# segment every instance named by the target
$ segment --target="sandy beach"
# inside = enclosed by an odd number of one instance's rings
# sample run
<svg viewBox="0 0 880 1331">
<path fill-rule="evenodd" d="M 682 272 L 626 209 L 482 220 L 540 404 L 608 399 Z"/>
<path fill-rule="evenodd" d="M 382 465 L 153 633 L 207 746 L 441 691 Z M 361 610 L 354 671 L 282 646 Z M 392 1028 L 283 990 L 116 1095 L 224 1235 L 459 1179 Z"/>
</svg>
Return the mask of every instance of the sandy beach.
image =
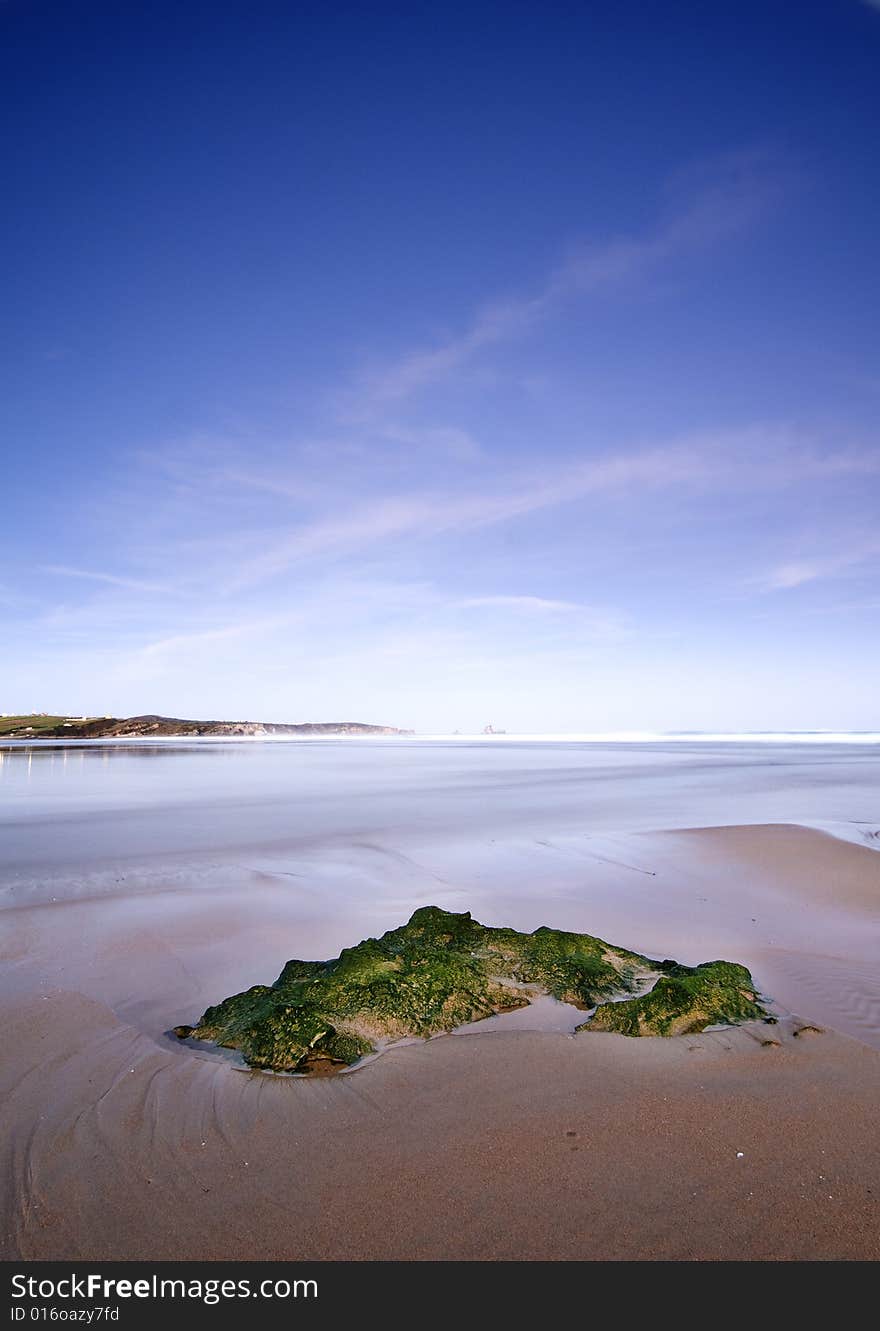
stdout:
<svg viewBox="0 0 880 1331">
<path fill-rule="evenodd" d="M 5 1112 L 14 1115 L 14 1174 L 21 1192 L 4 1217 L 4 1257 L 122 1259 L 784 1259 L 877 1258 L 880 1182 L 874 1116 L 880 1085 L 880 1056 L 834 1033 L 793 1035 L 798 1026 L 776 1027 L 780 1045 L 764 1047 L 751 1029 L 672 1041 L 528 1034 L 451 1037 L 399 1049 L 350 1076 L 306 1082 L 238 1073 L 207 1060 L 173 1058 L 121 1026 L 103 1008 L 61 993 L 20 1014 L 10 1038 L 37 1042 L 49 1065 L 17 1087 Z M 57 1042 L 67 1036 L 71 1052 L 58 1055 Z"/>
<path fill-rule="evenodd" d="M 744 962 L 780 1017 L 779 1023 L 666 1040 L 520 1030 L 445 1036 L 397 1048 L 353 1073 L 315 1081 L 244 1072 L 222 1057 L 178 1045 L 165 1032 L 239 986 L 271 978 L 289 955 L 325 956 L 362 936 L 368 905 L 332 921 L 263 868 L 251 871 L 245 892 L 226 866 L 175 877 L 80 889 L 65 900 L 11 900 L 3 912 L 3 1199 L 0 1253 L 5 1258 L 626 1259 L 867 1259 L 880 1257 L 880 1163 L 874 1122 L 880 1089 L 880 858 L 872 848 L 792 824 L 590 836 L 587 849 L 562 836 L 538 846 L 494 845 L 464 873 L 454 871 L 461 849 L 422 855 L 373 913 L 377 928 L 401 921 L 413 896 L 528 929 L 542 922 L 595 932 L 617 943 L 692 962 L 723 956 Z M 308 854 L 302 850 L 296 872 L 308 876 Z"/>
</svg>

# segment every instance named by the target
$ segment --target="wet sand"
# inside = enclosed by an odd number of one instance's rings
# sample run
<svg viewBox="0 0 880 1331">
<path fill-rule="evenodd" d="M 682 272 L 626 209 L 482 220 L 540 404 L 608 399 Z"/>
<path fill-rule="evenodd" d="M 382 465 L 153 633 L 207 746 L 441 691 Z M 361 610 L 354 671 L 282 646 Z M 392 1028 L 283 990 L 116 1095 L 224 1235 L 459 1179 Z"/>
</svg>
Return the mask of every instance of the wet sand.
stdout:
<svg viewBox="0 0 880 1331">
<path fill-rule="evenodd" d="M 626 1041 L 619 1037 L 516 1034 L 441 1039 L 392 1051 L 354 1075 L 308 1082 L 239 1073 L 222 1064 L 167 1054 L 119 1025 L 104 1009 L 57 993 L 10 1034 L 38 1040 L 43 1049 L 69 1031 L 76 1055 L 57 1058 L 13 1094 L 15 1172 L 20 1192 L 8 1218 L 7 1257 L 328 1259 L 877 1258 L 880 1178 L 874 1124 L 880 1084 L 880 1056 L 832 1033 L 793 1036 L 789 1026 L 663 1041 Z M 761 1046 L 766 1029 L 779 1033 L 780 1046 Z"/>
<path fill-rule="evenodd" d="M 122 885 L 3 910 L 1 1137 L 4 1151 L 0 1254 L 3 1258 L 769 1259 L 880 1258 L 880 1162 L 875 1125 L 880 1083 L 880 861 L 876 851 L 798 826 L 758 826 L 487 845 L 483 858 L 440 846 L 407 856 L 394 892 L 372 907 L 362 902 L 349 918 L 328 920 L 315 896 L 295 897 L 264 866 L 251 871 L 245 887 L 221 864 L 199 881 L 183 874 Z M 395 1049 L 352 1074 L 312 1081 L 251 1074 L 174 1042 L 163 1033 L 244 984 L 272 979 L 289 955 L 327 956 L 364 935 L 401 922 L 412 907 L 431 900 L 493 923 L 581 928 L 642 951 L 692 962 L 724 956 L 745 962 L 780 1014 L 780 1024 L 667 1040 L 511 1031 L 444 1037 Z M 309 879 L 307 856 L 291 872 Z"/>
</svg>

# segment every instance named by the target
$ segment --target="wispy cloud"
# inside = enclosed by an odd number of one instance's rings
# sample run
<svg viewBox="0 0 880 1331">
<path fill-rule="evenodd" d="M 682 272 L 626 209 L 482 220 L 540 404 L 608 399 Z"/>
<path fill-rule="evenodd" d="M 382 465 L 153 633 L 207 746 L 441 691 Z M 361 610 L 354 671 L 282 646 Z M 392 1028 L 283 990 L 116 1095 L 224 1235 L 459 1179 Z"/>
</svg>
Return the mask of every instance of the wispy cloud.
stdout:
<svg viewBox="0 0 880 1331">
<path fill-rule="evenodd" d="M 837 578 L 865 564 L 880 554 L 880 542 L 872 540 L 863 545 L 842 552 L 795 559 L 778 565 L 756 580 L 767 591 L 782 591 L 791 590 L 820 580 Z"/>
<path fill-rule="evenodd" d="M 313 567 L 322 560 L 337 560 L 392 546 L 403 539 L 425 541 L 455 532 L 475 531 L 604 494 L 632 500 L 651 492 L 748 488 L 767 490 L 825 476 L 875 474 L 880 470 L 880 450 L 849 450 L 822 454 L 786 427 L 768 426 L 707 434 L 571 462 L 563 462 L 511 475 L 496 462 L 477 471 L 465 487 L 407 491 L 353 498 L 341 484 L 328 490 L 333 509 L 304 517 L 280 532 L 277 522 L 267 532 L 245 531 L 237 548 L 229 537 L 217 547 L 226 565 L 213 577 L 224 596 L 258 585 L 298 567 Z"/>
<path fill-rule="evenodd" d="M 622 491 L 632 487 L 665 487 L 709 478 L 717 468 L 717 461 L 686 448 L 653 449 L 627 456 L 612 456 L 559 467 L 520 478 L 518 484 L 496 494 L 483 480 L 479 491 L 452 494 L 416 493 L 372 500 L 336 515 L 303 524 L 258 556 L 242 563 L 228 585 L 227 590 L 237 590 L 277 575 L 295 564 L 321 556 L 351 554 L 381 542 L 408 536 L 431 537 L 459 530 L 475 530 L 600 492 Z"/>
<path fill-rule="evenodd" d="M 471 433 L 459 428 L 444 426 L 417 426 L 386 423 L 381 428 L 381 437 L 387 440 L 417 450 L 443 454 L 471 462 L 482 455 L 482 449 Z"/>
<path fill-rule="evenodd" d="M 772 205 L 791 176 L 790 166 L 763 152 L 739 153 L 686 174 L 674 182 L 675 211 L 652 230 L 636 236 L 620 237 L 587 246 L 552 272 L 532 295 L 511 297 L 483 306 L 461 333 L 436 346 L 417 349 L 365 375 L 358 395 L 349 407 L 349 416 L 367 418 L 378 409 L 402 400 L 465 365 L 486 348 L 525 334 L 567 300 L 583 297 L 648 274 L 663 263 L 714 245 L 749 225 Z"/>
<path fill-rule="evenodd" d="M 557 613 L 580 612 L 588 609 L 576 602 L 547 598 L 531 595 L 486 595 L 467 598 L 455 603 L 457 607 L 466 609 L 492 607 L 507 608 L 532 613 Z"/>
<path fill-rule="evenodd" d="M 146 643 L 128 643 L 123 646 L 116 663 L 114 672 L 117 678 L 124 680 L 147 680 L 159 678 L 165 673 L 189 669 L 202 670 L 216 667 L 218 661 L 227 657 L 230 649 L 226 645 L 239 641 L 248 656 L 253 652 L 254 644 L 273 631 L 293 624 L 300 617 L 295 614 L 282 614 L 256 618 L 247 618 L 190 631 L 171 633 Z"/>
<path fill-rule="evenodd" d="M 767 590 L 789 590 L 813 581 L 833 575 L 841 570 L 845 565 L 838 560 L 814 560 L 793 561 L 780 565 L 770 571 L 762 580 Z"/>
<path fill-rule="evenodd" d="M 554 622 L 561 626 L 567 640 L 585 636 L 595 642 L 618 641 L 631 635 L 632 627 L 629 617 L 620 611 L 610 607 L 588 605 L 580 602 L 526 594 L 492 594 L 465 598 L 453 603 L 453 609 L 481 611 L 488 615 L 497 612 L 506 617 L 525 617 L 538 621 L 545 621 L 540 630 L 544 635 L 548 625 Z M 537 623 L 534 632 L 538 632 Z"/>
<path fill-rule="evenodd" d="M 87 570 L 61 565 L 42 565 L 42 571 L 57 576 L 88 580 L 123 588 L 127 590 L 166 594 L 175 594 L 175 588 L 167 583 L 156 583 L 99 571 Z"/>
<path fill-rule="evenodd" d="M 239 637 L 258 628 L 264 627 L 265 624 L 239 623 L 226 625 L 216 628 L 189 633 L 176 634 L 148 643 L 140 649 L 140 654 L 145 657 L 155 657 Z"/>
</svg>

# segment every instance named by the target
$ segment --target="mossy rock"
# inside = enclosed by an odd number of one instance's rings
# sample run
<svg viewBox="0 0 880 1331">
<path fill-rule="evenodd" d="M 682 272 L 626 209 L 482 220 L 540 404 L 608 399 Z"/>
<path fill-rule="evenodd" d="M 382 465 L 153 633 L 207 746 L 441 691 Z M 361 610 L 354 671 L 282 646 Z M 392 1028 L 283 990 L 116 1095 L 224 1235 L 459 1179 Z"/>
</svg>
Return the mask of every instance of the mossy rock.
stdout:
<svg viewBox="0 0 880 1331">
<path fill-rule="evenodd" d="M 701 1032 L 709 1025 L 732 1024 L 767 1016 L 759 1002 L 749 971 L 740 964 L 715 960 L 693 968 L 677 965 L 670 966 L 648 993 L 632 999 L 605 1004 L 598 1009 L 591 1021 L 577 1029 L 614 1032 L 630 1036 L 654 1035 L 667 1036 Z"/>
<path fill-rule="evenodd" d="M 541 927 L 531 934 L 480 925 L 468 912 L 454 913 L 429 905 L 414 912 L 407 924 L 345 950 L 327 962 L 291 960 L 272 986 L 257 985 L 208 1009 L 195 1027 L 176 1027 L 179 1038 L 197 1038 L 240 1050 L 248 1064 L 256 1068 L 305 1072 L 351 1065 L 383 1043 L 409 1036 L 427 1037 L 528 1003 L 536 990 L 589 1010 L 600 1003 L 591 1025 L 628 1034 L 670 1034 L 762 1014 L 745 968 L 721 961 L 691 970 L 672 961 L 658 962 L 587 935 Z M 651 994 L 625 999 L 650 980 L 658 980 Z M 657 994 L 654 1006 L 640 1007 Z M 625 1001 L 604 1002 L 615 995 Z"/>
</svg>

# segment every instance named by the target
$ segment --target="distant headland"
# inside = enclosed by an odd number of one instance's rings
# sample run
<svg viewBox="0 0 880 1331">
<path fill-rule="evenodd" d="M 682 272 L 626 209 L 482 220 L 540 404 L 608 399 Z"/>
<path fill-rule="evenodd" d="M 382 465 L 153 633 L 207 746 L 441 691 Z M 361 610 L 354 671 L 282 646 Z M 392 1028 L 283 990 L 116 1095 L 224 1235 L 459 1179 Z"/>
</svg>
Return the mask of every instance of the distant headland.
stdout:
<svg viewBox="0 0 880 1331">
<path fill-rule="evenodd" d="M 372 735 L 409 735 L 414 732 L 392 727 L 347 721 L 331 722 L 283 723 L 244 721 L 204 721 L 173 718 L 152 714 L 133 716 L 129 718 L 73 716 L 40 713 L 24 715 L 0 715 L 0 739 L 76 739 L 196 736 L 261 736 L 284 735 L 297 736 Z"/>
</svg>

